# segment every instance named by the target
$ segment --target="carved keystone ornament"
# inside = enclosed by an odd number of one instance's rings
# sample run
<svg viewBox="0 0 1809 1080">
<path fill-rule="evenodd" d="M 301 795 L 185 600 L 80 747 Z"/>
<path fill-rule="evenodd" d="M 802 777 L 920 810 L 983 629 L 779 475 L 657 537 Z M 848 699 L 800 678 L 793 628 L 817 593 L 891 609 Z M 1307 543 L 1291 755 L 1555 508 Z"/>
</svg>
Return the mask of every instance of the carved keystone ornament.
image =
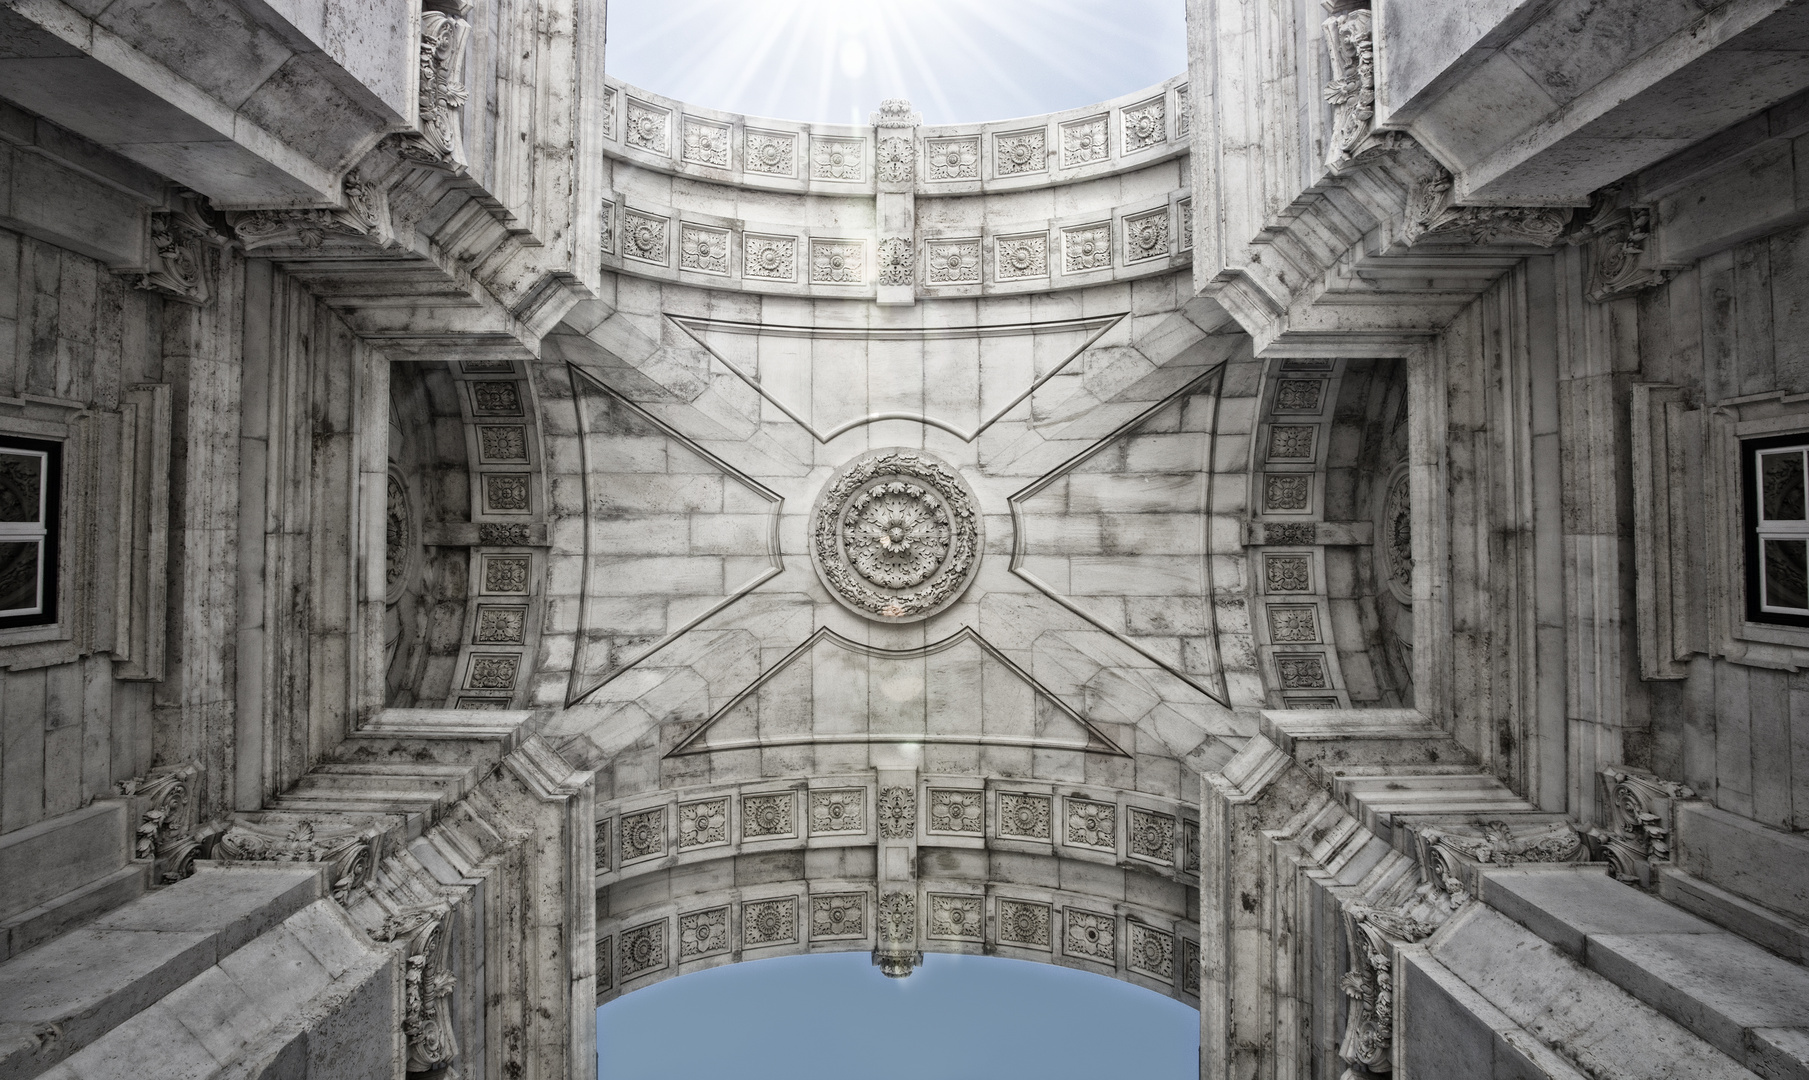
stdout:
<svg viewBox="0 0 1809 1080">
<path fill-rule="evenodd" d="M 919 449 L 887 448 L 861 455 L 834 474 L 817 499 L 812 516 L 812 558 L 821 579 L 838 602 L 873 620 L 891 623 L 918 622 L 942 611 L 962 595 L 978 568 L 982 529 L 974 496 L 950 465 Z"/>
</svg>

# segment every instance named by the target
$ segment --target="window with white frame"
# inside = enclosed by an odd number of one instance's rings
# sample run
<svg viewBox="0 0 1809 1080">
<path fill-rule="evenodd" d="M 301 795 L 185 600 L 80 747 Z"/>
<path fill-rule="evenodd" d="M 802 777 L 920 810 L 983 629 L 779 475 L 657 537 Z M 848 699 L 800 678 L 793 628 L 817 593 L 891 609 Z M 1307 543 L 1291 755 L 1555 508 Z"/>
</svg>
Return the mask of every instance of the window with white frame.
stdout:
<svg viewBox="0 0 1809 1080">
<path fill-rule="evenodd" d="M 1809 432 L 1742 441 L 1746 546 L 1746 613 L 1749 621 L 1794 626 L 1809 626 Z"/>
<path fill-rule="evenodd" d="M 58 442 L 0 436 L 0 628 L 46 625 L 57 621 L 57 519 L 62 445 Z"/>
</svg>

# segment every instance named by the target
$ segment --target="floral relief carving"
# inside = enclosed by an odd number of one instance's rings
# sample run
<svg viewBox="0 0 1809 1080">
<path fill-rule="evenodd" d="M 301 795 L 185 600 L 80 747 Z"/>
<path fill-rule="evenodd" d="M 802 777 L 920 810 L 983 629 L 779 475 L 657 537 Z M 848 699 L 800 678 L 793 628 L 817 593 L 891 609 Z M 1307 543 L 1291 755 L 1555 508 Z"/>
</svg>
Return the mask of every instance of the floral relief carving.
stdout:
<svg viewBox="0 0 1809 1080">
<path fill-rule="evenodd" d="M 744 136 L 744 170 L 751 172 L 786 177 L 795 177 L 797 136 L 793 134 L 762 131 L 755 129 L 746 129 Z"/>
<path fill-rule="evenodd" d="M 177 199 L 177 208 L 170 211 L 157 211 L 149 214 L 151 249 L 147 270 L 137 281 L 138 288 L 157 291 L 191 304 L 204 305 L 210 301 L 219 266 L 220 249 L 229 238 L 213 226 L 200 208 L 197 196 L 184 194 Z"/>
<path fill-rule="evenodd" d="M 810 899 L 810 936 L 812 940 L 865 937 L 864 908 L 865 895 L 861 893 L 815 894 Z"/>
<path fill-rule="evenodd" d="M 1175 89 L 1175 126 L 1177 138 L 1186 138 L 1191 132 L 1192 108 L 1190 89 L 1187 84 L 1182 84 Z"/>
<path fill-rule="evenodd" d="M 880 904 L 879 925 L 881 936 L 885 941 L 893 943 L 909 943 L 915 941 L 916 925 L 915 895 L 905 892 L 890 892 L 883 897 Z"/>
<path fill-rule="evenodd" d="M 495 426 L 485 425 L 478 428 L 480 456 L 481 460 L 499 462 L 526 461 L 528 457 L 525 426 Z"/>
<path fill-rule="evenodd" d="M 1067 229 L 1062 231 L 1064 250 L 1064 265 L 1066 273 L 1080 273 L 1112 267 L 1110 223 L 1102 222 L 1096 224 Z"/>
<path fill-rule="evenodd" d="M 624 253 L 629 257 L 663 266 L 668 264 L 668 241 L 669 219 L 629 210 L 623 213 Z"/>
<path fill-rule="evenodd" d="M 813 137 L 811 141 L 812 178 L 819 180 L 844 181 L 858 181 L 862 179 L 862 161 L 864 154 L 864 139 L 854 138 Z"/>
<path fill-rule="evenodd" d="M 139 818 L 133 843 L 133 857 L 140 860 L 154 860 L 157 883 L 167 883 L 193 876 L 195 860 L 202 854 L 200 842 L 195 838 L 197 809 L 191 790 L 200 773 L 198 765 L 189 764 L 158 767 L 145 775 L 116 783 L 117 794 L 130 798 Z"/>
<path fill-rule="evenodd" d="M 1264 509 L 1269 512 L 1303 512 L 1310 509 L 1311 495 L 1311 475 L 1303 473 L 1269 473 L 1264 476 Z"/>
<path fill-rule="evenodd" d="M 1199 875 L 1201 868 L 1201 840 L 1199 823 L 1194 821 L 1183 821 L 1182 826 L 1183 848 L 1183 872 Z"/>
<path fill-rule="evenodd" d="M 931 285 L 972 284 L 981 282 L 981 244 L 978 238 L 969 240 L 926 242 L 926 282 Z"/>
<path fill-rule="evenodd" d="M 610 828 L 608 820 L 594 822 L 594 869 L 600 872 L 607 872 L 610 868 Z"/>
<path fill-rule="evenodd" d="M 1323 658 L 1317 655 L 1276 657 L 1277 674 L 1283 689 L 1328 689 L 1328 681 Z"/>
<path fill-rule="evenodd" d="M 1416 184 L 1409 198 L 1403 241 L 1410 245 L 1425 241 L 1483 244 L 1507 243 L 1551 247 L 1566 235 L 1574 212 L 1570 207 L 1459 206 L 1454 203 L 1455 179 L 1441 166 L 1436 166 Z"/>
<path fill-rule="evenodd" d="M 519 655 L 475 655 L 471 660 L 466 682 L 466 689 L 483 690 L 512 690 L 515 685 L 520 659 Z"/>
<path fill-rule="evenodd" d="M 743 239 L 744 265 L 744 277 L 792 282 L 796 280 L 795 260 L 797 240 L 791 237 L 780 237 L 745 234 Z"/>
<path fill-rule="evenodd" d="M 1166 864 L 1172 864 L 1174 857 L 1176 819 L 1172 816 L 1134 807 L 1129 809 L 1128 846 L 1131 855 Z"/>
<path fill-rule="evenodd" d="M 1127 261 L 1133 263 L 1167 256 L 1170 252 L 1170 226 L 1169 211 L 1164 207 L 1144 214 L 1128 216 L 1124 219 Z"/>
<path fill-rule="evenodd" d="M 845 466 L 824 486 L 811 515 L 812 556 L 819 574 L 837 600 L 869 618 L 915 622 L 938 612 L 959 598 L 978 567 L 980 529 L 972 494 L 949 466 L 920 450 L 888 449 L 870 452 Z"/>
<path fill-rule="evenodd" d="M 725 952 L 729 950 L 728 907 L 722 906 L 706 910 L 684 914 L 679 917 L 678 957 L 681 962 L 687 959 Z"/>
<path fill-rule="evenodd" d="M 929 793 L 929 831 L 940 833 L 969 834 L 977 835 L 983 833 L 983 792 L 976 790 L 931 789 Z"/>
<path fill-rule="evenodd" d="M 410 161 L 461 171 L 465 160 L 462 142 L 462 110 L 469 96 L 463 78 L 470 24 L 463 16 L 470 8 L 470 0 L 443 0 L 438 6 L 453 9 L 439 12 L 424 4 L 421 14 L 421 38 L 417 82 L 419 133 L 405 133 L 398 142 L 399 154 Z"/>
<path fill-rule="evenodd" d="M 449 910 L 441 905 L 390 914 L 373 936 L 380 941 L 402 943 L 405 958 L 403 971 L 404 1009 L 402 1028 L 407 1048 L 405 1068 L 408 1073 L 434 1073 L 451 1067 L 458 1056 L 449 1000 L 457 979 L 447 970 L 444 923 Z"/>
<path fill-rule="evenodd" d="M 999 795 L 999 819 L 997 827 L 1001 836 L 1048 840 L 1051 836 L 1051 797 L 1037 794 L 1004 792 Z"/>
<path fill-rule="evenodd" d="M 742 836 L 746 839 L 769 837 L 791 837 L 797 834 L 795 822 L 795 797 L 789 792 L 766 795 L 744 796 L 741 801 Z"/>
<path fill-rule="evenodd" d="M 1265 526 L 1266 532 L 1265 539 L 1268 544 L 1279 546 L 1300 546 L 1316 544 L 1316 526 L 1312 523 L 1270 523 Z"/>
<path fill-rule="evenodd" d="M 1121 128 L 1124 154 L 1147 149 L 1167 141 L 1164 100 L 1160 97 L 1125 108 L 1121 115 Z"/>
<path fill-rule="evenodd" d="M 882 839 L 907 839 L 913 837 L 916 831 L 916 803 L 913 789 L 901 786 L 885 787 L 880 791 L 878 814 Z"/>
<path fill-rule="evenodd" d="M 1277 643 L 1311 643 L 1320 640 L 1315 607 L 1310 605 L 1268 605 L 1267 610 L 1271 641 Z"/>
<path fill-rule="evenodd" d="M 597 940 L 596 949 L 596 982 L 599 993 L 612 989 L 614 984 L 613 974 L 614 944 L 614 935 L 604 935 Z"/>
<path fill-rule="evenodd" d="M 934 938 L 978 941 L 982 939 L 981 897 L 943 894 L 929 894 L 927 937 Z"/>
<path fill-rule="evenodd" d="M 1183 991 L 1197 997 L 1201 991 L 1201 958 L 1199 943 L 1191 939 L 1182 939 L 1182 951 L 1181 982 Z"/>
<path fill-rule="evenodd" d="M 493 512 L 526 512 L 530 509 L 528 477 L 524 474 L 491 473 L 483 475 L 486 508 Z"/>
<path fill-rule="evenodd" d="M 523 644 L 525 637 L 526 607 L 512 606 L 479 605 L 474 641 L 480 644 Z"/>
<path fill-rule="evenodd" d="M 1411 495 L 1410 475 L 1403 468 L 1392 481 L 1385 497 L 1382 518 L 1383 535 L 1379 538 L 1386 584 L 1393 596 L 1402 604 L 1411 606 L 1413 599 L 1413 569 Z"/>
<path fill-rule="evenodd" d="M 1039 234 L 996 238 L 995 243 L 997 262 L 995 275 L 998 280 L 1007 281 L 1048 276 L 1048 238 L 1046 234 Z"/>
<path fill-rule="evenodd" d="M 838 832 L 864 832 L 863 816 L 865 789 L 818 790 L 810 792 L 810 828 L 813 833 Z"/>
<path fill-rule="evenodd" d="M 614 139 L 615 135 L 615 124 L 617 113 L 617 92 L 612 88 L 605 87 L 603 105 L 603 123 L 606 137 Z"/>
<path fill-rule="evenodd" d="M 796 915 L 797 900 L 794 896 L 768 900 L 745 902 L 742 907 L 743 943 L 749 946 L 789 943 L 797 942 Z"/>
<path fill-rule="evenodd" d="M 878 249 L 879 276 L 878 284 L 886 286 L 907 286 L 913 283 L 915 258 L 911 240 L 900 237 L 889 237 L 880 241 Z"/>
<path fill-rule="evenodd" d="M 995 176 L 1004 177 L 1045 171 L 1047 162 L 1046 141 L 1046 131 L 1041 128 L 994 135 L 995 159 Z"/>
<path fill-rule="evenodd" d="M 726 169 L 729 165 L 731 128 L 725 125 L 687 116 L 682 119 L 683 142 L 682 157 L 687 162 Z"/>
<path fill-rule="evenodd" d="M 678 842 L 680 850 L 713 844 L 726 843 L 728 839 L 728 799 L 724 797 L 681 804 L 679 808 L 679 837 Z"/>
<path fill-rule="evenodd" d="M 618 965 L 621 979 L 625 981 L 650 971 L 662 969 L 667 966 L 667 922 L 663 919 L 621 931 L 618 954 Z"/>
<path fill-rule="evenodd" d="M 518 416 L 523 413 L 517 384 L 512 381 L 473 381 L 468 384 L 471 391 L 474 413 L 480 415 L 495 415 Z"/>
<path fill-rule="evenodd" d="M 519 594 L 528 592 L 528 579 L 529 559 L 525 557 L 504 557 L 490 556 L 483 559 L 484 579 L 484 591 L 488 593 L 505 594 Z"/>
<path fill-rule="evenodd" d="M 414 547 L 414 530 L 413 516 L 406 486 L 393 462 L 387 477 L 386 492 L 386 529 L 385 546 L 386 604 L 398 603 L 406 587 L 408 575 L 413 565 Z"/>
<path fill-rule="evenodd" d="M 665 819 L 666 807 L 657 807 L 621 816 L 619 825 L 620 829 L 619 839 L 622 862 L 627 863 L 641 859 L 665 854 L 667 839 Z"/>
<path fill-rule="evenodd" d="M 1271 555 L 1264 556 L 1265 578 L 1268 592 L 1276 593 L 1287 592 L 1311 592 L 1311 561 L 1308 555 Z"/>
<path fill-rule="evenodd" d="M 1115 964 L 1115 916 L 1065 907 L 1064 954 L 1095 960 L 1108 964 Z"/>
<path fill-rule="evenodd" d="M 1174 980 L 1175 952 L 1174 935 L 1137 922 L 1130 922 L 1127 961 L 1131 969 L 1147 976 L 1172 984 Z"/>
<path fill-rule="evenodd" d="M 1178 248 L 1182 251 L 1190 251 L 1193 247 L 1194 218 L 1191 197 L 1180 200 L 1177 204 L 1180 215 L 1179 238 Z"/>
<path fill-rule="evenodd" d="M 998 903 L 997 939 L 1002 943 L 1048 950 L 1051 946 L 1052 906 L 1047 904 L 1001 898 Z"/>
<path fill-rule="evenodd" d="M 1270 460 L 1313 461 L 1317 427 L 1313 425 L 1278 425 L 1270 427 L 1267 456 Z"/>
<path fill-rule="evenodd" d="M 978 136 L 960 138 L 932 139 L 927 141 L 928 181 L 942 181 L 979 180 L 979 166 L 980 146 Z"/>
<path fill-rule="evenodd" d="M 1274 402 L 1274 411 L 1294 413 L 1316 413 L 1320 411 L 1322 398 L 1326 382 L 1321 379 L 1283 379 L 1278 381 Z"/>
<path fill-rule="evenodd" d="M 863 280 L 863 242 L 856 240 L 820 240 L 813 237 L 810 241 L 810 281 L 816 284 L 859 285 Z"/>
<path fill-rule="evenodd" d="M 628 97 L 626 104 L 623 140 L 627 145 L 652 153 L 662 155 L 668 154 L 669 130 L 669 114 L 667 110 Z"/>
<path fill-rule="evenodd" d="M 1325 100 L 1333 107 L 1333 124 L 1327 163 L 1334 170 L 1362 162 L 1398 145 L 1400 136 L 1390 133 L 1372 139 L 1376 94 L 1373 37 L 1373 13 L 1365 7 L 1332 14 L 1322 25 L 1332 77 L 1324 91 Z"/>
<path fill-rule="evenodd" d="M 1116 804 L 1069 797 L 1065 800 L 1066 820 L 1066 843 L 1109 850 L 1116 850 Z"/>
<path fill-rule="evenodd" d="M 1060 125 L 1062 167 L 1074 167 L 1105 160 L 1109 154 L 1107 131 L 1108 118 L 1106 113 Z"/>
<path fill-rule="evenodd" d="M 606 201 L 601 204 L 599 220 L 600 226 L 600 245 L 602 253 L 614 255 L 616 251 L 616 246 L 614 228 L 614 207 L 613 203 Z"/>
<path fill-rule="evenodd" d="M 728 230 L 684 223 L 680 225 L 680 268 L 697 272 L 727 276 L 729 272 L 729 259 L 730 237 Z"/>
<path fill-rule="evenodd" d="M 915 152 L 912 140 L 903 136 L 889 136 L 879 140 L 877 152 L 877 172 L 880 180 L 889 183 L 909 183 L 914 177 Z"/>
<path fill-rule="evenodd" d="M 528 525 L 521 523 L 480 523 L 478 527 L 480 545 L 489 546 L 517 546 L 529 544 L 531 538 L 531 531 Z M 486 591 L 499 591 L 516 592 L 525 591 L 525 562 L 521 589 L 486 589 Z"/>
<path fill-rule="evenodd" d="M 343 907 L 351 902 L 351 894 L 369 883 L 372 872 L 381 859 L 382 827 L 373 824 L 353 822 L 345 825 L 318 827 L 307 818 L 293 822 L 239 820 L 214 844 L 213 859 L 226 862 L 303 862 L 327 864 L 331 896 Z M 129 795 L 145 793 L 146 787 L 121 792 Z M 140 826 L 139 843 L 144 844 L 145 829 Z"/>
</svg>

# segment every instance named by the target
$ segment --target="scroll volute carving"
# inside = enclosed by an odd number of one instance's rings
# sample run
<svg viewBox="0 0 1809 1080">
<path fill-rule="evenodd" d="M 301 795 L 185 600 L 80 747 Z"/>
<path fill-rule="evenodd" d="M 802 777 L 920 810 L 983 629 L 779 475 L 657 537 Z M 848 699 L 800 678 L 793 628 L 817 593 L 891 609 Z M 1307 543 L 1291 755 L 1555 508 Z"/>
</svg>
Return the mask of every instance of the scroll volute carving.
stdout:
<svg viewBox="0 0 1809 1080">
<path fill-rule="evenodd" d="M 437 1073 L 452 1066 L 458 1054 L 451 1012 L 451 995 L 457 980 L 447 969 L 445 931 L 449 913 L 446 907 L 428 907 L 390 915 L 376 935 L 377 939 L 402 944 L 405 956 L 403 1029 L 407 1044 L 407 1074 Z"/>
<path fill-rule="evenodd" d="M 472 7 L 471 0 L 426 0 L 422 14 L 418 80 L 419 131 L 399 137 L 397 149 L 409 161 L 463 173 L 466 161 L 462 138 L 463 111 L 469 96 L 464 74 L 471 27 L 466 17 Z"/>
</svg>

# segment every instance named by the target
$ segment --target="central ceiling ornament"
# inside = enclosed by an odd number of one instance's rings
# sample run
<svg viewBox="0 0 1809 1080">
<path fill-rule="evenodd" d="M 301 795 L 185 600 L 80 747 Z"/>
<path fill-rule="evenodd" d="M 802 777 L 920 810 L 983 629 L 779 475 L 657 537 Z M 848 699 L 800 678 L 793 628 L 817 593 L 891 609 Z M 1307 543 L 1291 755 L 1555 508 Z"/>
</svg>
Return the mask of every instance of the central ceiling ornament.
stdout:
<svg viewBox="0 0 1809 1080">
<path fill-rule="evenodd" d="M 982 530 L 974 496 L 951 466 L 926 452 L 903 447 L 870 451 L 844 466 L 829 480 L 813 508 L 811 554 L 819 575 L 837 601 L 871 619 L 895 623 L 917 622 L 942 611 L 962 595 L 978 568 Z"/>
</svg>

